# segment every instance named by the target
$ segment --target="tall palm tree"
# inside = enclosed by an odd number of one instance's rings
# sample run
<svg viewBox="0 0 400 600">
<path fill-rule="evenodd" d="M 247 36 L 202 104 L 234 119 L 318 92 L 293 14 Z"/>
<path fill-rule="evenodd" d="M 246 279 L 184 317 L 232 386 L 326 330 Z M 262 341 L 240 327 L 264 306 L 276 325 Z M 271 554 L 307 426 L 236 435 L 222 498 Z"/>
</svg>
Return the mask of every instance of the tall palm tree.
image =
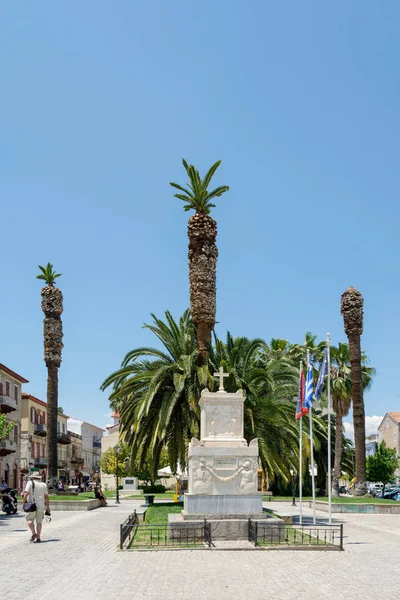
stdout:
<svg viewBox="0 0 400 600">
<path fill-rule="evenodd" d="M 351 367 L 351 378 L 353 409 L 353 415 L 355 446 L 356 466 L 356 477 L 355 496 L 361 496 L 367 494 L 366 475 L 365 432 L 365 413 L 363 397 L 363 384 L 361 362 L 361 335 L 363 331 L 363 298 L 360 292 L 350 286 L 341 296 L 341 311 L 344 321 L 344 327 L 349 343 L 349 355 Z"/>
<path fill-rule="evenodd" d="M 48 464 L 47 468 L 48 484 L 50 488 L 56 487 L 57 481 L 57 425 L 58 403 L 58 370 L 60 366 L 63 344 L 62 340 L 63 335 L 61 315 L 63 311 L 63 299 L 62 292 L 54 285 L 55 279 L 62 276 L 54 271 L 53 264 L 49 263 L 44 267 L 39 265 L 40 273 L 37 278 L 46 282 L 41 291 L 41 307 L 44 314 L 44 358 L 48 372 L 47 387 L 47 452 Z"/>
<path fill-rule="evenodd" d="M 179 191 L 173 195 L 185 203 L 184 211 L 195 210 L 195 215 L 191 216 L 188 223 L 189 251 L 188 255 L 189 259 L 190 305 L 192 317 L 196 327 L 200 363 L 205 363 L 211 339 L 211 333 L 215 325 L 216 313 L 216 267 L 218 255 L 218 250 L 216 244 L 217 222 L 208 215 L 215 205 L 210 201 L 229 190 L 228 186 L 220 186 L 211 191 L 208 190 L 211 180 L 222 161 L 218 161 L 212 165 L 202 180 L 197 169 L 183 160 L 183 165 L 189 178 L 189 182 L 186 187 L 170 182 L 171 186 Z"/>
<path fill-rule="evenodd" d="M 176 472 L 179 464 L 183 469 L 186 464 L 188 443 L 192 436 L 199 436 L 199 413 L 198 402 L 202 388 L 205 387 L 208 377 L 207 365 L 198 366 L 198 353 L 195 328 L 188 309 L 177 323 L 169 312 L 165 311 L 166 323 L 152 314 L 153 323 L 143 325 L 153 333 L 165 349 L 161 350 L 151 347 L 143 347 L 130 351 L 123 360 L 120 368 L 109 376 L 101 385 L 102 390 L 113 387 L 109 397 L 111 406 L 120 413 L 121 433 L 124 440 L 132 449 L 131 462 L 139 461 L 139 468 L 143 468 L 150 453 L 152 457 L 152 474 L 156 473 L 161 452 L 164 446 L 167 450 L 172 471 Z"/>
<path fill-rule="evenodd" d="M 349 348 L 348 344 L 343 343 L 339 343 L 337 347 L 332 346 L 330 351 L 331 363 L 331 392 L 333 408 L 336 414 L 335 445 L 335 453 L 334 468 L 332 484 L 332 490 L 333 496 L 339 497 L 339 482 L 341 475 L 342 450 L 343 436 L 343 419 L 348 413 L 350 409 L 352 397 L 351 370 Z M 361 361 L 363 389 L 368 389 L 372 384 L 372 379 L 375 373 L 375 369 L 367 366 L 368 360 L 366 355 L 363 351 L 361 354 Z"/>
</svg>

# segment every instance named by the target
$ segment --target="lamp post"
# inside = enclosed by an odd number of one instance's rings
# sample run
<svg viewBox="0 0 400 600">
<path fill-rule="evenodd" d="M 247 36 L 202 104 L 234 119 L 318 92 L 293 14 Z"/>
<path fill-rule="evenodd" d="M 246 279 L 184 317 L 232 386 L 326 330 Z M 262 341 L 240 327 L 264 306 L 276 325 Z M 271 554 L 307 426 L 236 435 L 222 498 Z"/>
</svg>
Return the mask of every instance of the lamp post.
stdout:
<svg viewBox="0 0 400 600">
<path fill-rule="evenodd" d="M 293 469 L 290 469 L 291 478 L 292 486 L 292 506 L 296 506 L 295 497 L 295 482 L 294 484 L 295 473 Z"/>
<path fill-rule="evenodd" d="M 120 447 L 118 444 L 114 447 L 114 449 L 116 460 L 116 504 L 120 504 L 119 495 L 119 480 L 118 475 L 119 477 L 118 463 Z"/>
</svg>

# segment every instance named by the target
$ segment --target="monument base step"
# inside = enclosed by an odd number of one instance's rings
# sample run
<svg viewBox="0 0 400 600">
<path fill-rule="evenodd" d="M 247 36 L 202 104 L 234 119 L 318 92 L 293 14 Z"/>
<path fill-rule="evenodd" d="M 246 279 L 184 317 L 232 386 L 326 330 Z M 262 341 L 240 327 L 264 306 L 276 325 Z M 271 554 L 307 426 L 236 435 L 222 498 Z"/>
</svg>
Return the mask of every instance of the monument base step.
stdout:
<svg viewBox="0 0 400 600">
<path fill-rule="evenodd" d="M 260 520 L 265 519 L 270 517 L 266 512 L 230 514 L 208 514 L 210 513 L 199 514 L 187 513 L 184 509 L 181 513 L 184 521 L 198 521 L 206 519 L 210 521 L 217 520 L 241 520 L 245 519 Z"/>
<path fill-rule="evenodd" d="M 212 540 L 248 540 L 249 532 L 249 523 L 248 519 L 251 518 L 255 522 L 259 523 L 259 527 L 265 527 L 270 525 L 277 539 L 280 534 L 277 529 L 283 529 L 284 525 L 282 520 L 271 517 L 264 513 L 258 514 L 258 517 L 254 519 L 252 515 L 247 515 L 247 518 L 231 518 L 229 519 L 218 516 L 214 520 L 210 520 Z M 172 513 L 168 515 L 168 524 L 169 536 L 174 537 L 185 537 L 184 531 L 188 530 L 189 537 L 195 528 L 204 523 L 197 514 L 195 519 L 190 520 L 186 520 L 182 514 L 174 514 Z"/>
</svg>

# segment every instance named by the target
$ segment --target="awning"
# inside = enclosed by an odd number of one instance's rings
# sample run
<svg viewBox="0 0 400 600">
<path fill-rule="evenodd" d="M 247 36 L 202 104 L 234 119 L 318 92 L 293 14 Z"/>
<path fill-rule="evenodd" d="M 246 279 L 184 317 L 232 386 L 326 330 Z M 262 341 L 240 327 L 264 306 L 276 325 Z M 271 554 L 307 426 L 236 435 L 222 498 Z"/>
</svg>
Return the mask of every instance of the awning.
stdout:
<svg viewBox="0 0 400 600">
<path fill-rule="evenodd" d="M 170 466 L 167 466 L 157 471 L 158 477 L 170 477 L 174 476 L 178 479 L 183 477 L 187 477 L 186 473 L 182 472 L 179 466 L 178 467 L 176 475 L 172 473 Z"/>
</svg>

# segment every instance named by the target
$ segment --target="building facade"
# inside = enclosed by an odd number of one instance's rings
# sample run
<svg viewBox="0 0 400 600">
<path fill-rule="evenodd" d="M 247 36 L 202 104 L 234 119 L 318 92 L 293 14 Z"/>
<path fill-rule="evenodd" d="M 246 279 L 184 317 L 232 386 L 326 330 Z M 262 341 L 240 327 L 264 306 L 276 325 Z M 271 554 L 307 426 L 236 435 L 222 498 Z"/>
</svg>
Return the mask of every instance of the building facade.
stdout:
<svg viewBox="0 0 400 600">
<path fill-rule="evenodd" d="M 107 434 L 102 438 L 101 451 L 102 456 L 108 449 L 116 447 L 115 446 L 120 443 L 119 438 L 120 434 L 119 421 L 119 416 L 116 412 L 112 414 L 113 421 L 113 425 L 108 427 L 107 428 Z M 110 490 L 116 490 L 116 479 L 114 475 L 105 474 L 102 470 L 101 475 L 101 480 L 102 486 L 105 491 Z"/>
<path fill-rule="evenodd" d="M 81 436 L 82 440 L 81 458 L 83 458 L 83 465 L 81 471 L 83 481 L 93 480 L 100 477 L 101 442 L 102 437 L 104 433 L 104 429 L 86 422 L 76 419 L 68 418 L 68 430 Z"/>
<path fill-rule="evenodd" d="M 28 383 L 28 380 L 4 365 L 0 363 L 0 412 L 6 415 L 6 423 L 12 422 L 14 426 L 10 435 L 6 438 L 0 441 L 0 481 L 5 481 L 11 488 L 15 488 L 20 492 L 23 483 L 20 468 L 21 446 L 20 440 L 21 432 L 21 402 L 22 384 Z"/>
<path fill-rule="evenodd" d="M 79 485 L 83 482 L 83 477 L 84 459 L 82 455 L 82 436 L 78 434 L 73 432 L 69 432 L 71 439 L 71 444 L 68 448 L 68 463 L 69 483 L 72 485 Z"/>
<path fill-rule="evenodd" d="M 383 419 L 378 428 L 378 443 L 385 441 L 387 447 L 396 449 L 398 457 L 400 454 L 400 412 L 388 412 Z M 398 468 L 395 473 L 395 479 L 396 483 L 400 483 L 400 468 Z"/>
<path fill-rule="evenodd" d="M 40 470 L 44 482 L 47 478 L 47 449 L 46 445 L 47 437 L 47 403 L 30 394 L 22 393 L 22 400 L 21 431 L 21 468 L 24 474 L 33 468 Z M 58 478 L 65 482 L 68 481 L 68 453 L 67 449 L 71 442 L 71 437 L 67 430 L 67 423 L 69 416 L 59 411 L 57 421 L 57 438 Z"/>
</svg>

